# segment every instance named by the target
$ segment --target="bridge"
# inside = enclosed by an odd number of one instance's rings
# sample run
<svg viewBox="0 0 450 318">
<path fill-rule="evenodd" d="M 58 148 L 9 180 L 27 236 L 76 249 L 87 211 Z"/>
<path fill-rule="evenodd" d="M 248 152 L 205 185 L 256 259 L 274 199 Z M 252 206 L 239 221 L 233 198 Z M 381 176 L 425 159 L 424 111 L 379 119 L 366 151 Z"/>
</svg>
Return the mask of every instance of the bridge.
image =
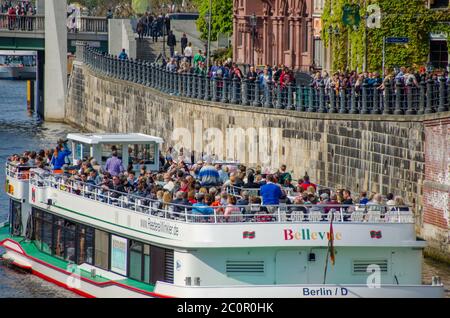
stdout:
<svg viewBox="0 0 450 318">
<path fill-rule="evenodd" d="M 6 14 L 0 14 L 0 49 L 25 50 L 45 50 L 45 15 L 36 15 L 28 17 L 11 17 Z M 76 25 L 76 29 L 72 30 L 68 30 L 68 49 L 71 53 L 75 51 L 75 41 L 85 41 L 105 51 L 107 50 L 108 34 L 108 24 L 106 18 L 100 17 L 88 17 L 83 16 L 77 19 Z"/>
<path fill-rule="evenodd" d="M 75 53 L 75 42 L 84 41 L 104 52 L 108 50 L 108 22 L 106 18 L 98 17 L 80 17 L 76 19 L 75 28 L 69 31 L 66 25 L 67 17 L 67 1 L 61 0 L 46 0 L 37 2 L 37 15 L 23 17 L 0 14 L 0 50 L 32 50 L 37 51 L 38 61 L 37 92 L 37 109 L 39 114 L 47 120 L 61 121 L 64 117 L 64 107 L 67 88 L 67 52 Z"/>
</svg>

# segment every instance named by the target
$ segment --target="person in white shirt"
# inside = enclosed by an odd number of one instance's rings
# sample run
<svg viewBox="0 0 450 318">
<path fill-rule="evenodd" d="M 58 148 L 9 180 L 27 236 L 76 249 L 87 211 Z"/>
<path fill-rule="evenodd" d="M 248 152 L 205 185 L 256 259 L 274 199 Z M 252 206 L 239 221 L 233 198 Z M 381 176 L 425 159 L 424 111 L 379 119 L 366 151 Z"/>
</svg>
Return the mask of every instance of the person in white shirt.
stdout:
<svg viewBox="0 0 450 318">
<path fill-rule="evenodd" d="M 193 54 L 192 43 L 188 43 L 188 46 L 185 48 L 183 53 L 186 58 L 188 59 L 189 63 L 192 63 Z"/>
</svg>

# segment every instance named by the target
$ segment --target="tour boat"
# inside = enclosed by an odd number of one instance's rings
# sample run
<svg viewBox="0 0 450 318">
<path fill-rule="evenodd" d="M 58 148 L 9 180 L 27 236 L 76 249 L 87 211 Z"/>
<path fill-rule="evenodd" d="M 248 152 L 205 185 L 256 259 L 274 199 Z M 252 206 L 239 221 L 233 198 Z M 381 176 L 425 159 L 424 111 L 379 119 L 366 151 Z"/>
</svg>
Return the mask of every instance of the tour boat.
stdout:
<svg viewBox="0 0 450 318">
<path fill-rule="evenodd" d="M 32 52 L 6 51 L 2 51 L 0 54 L 0 80 L 35 80 L 37 72 L 36 59 L 36 53 Z"/>
<path fill-rule="evenodd" d="M 170 206 L 164 210 L 158 204 L 141 197 L 102 192 L 99 188 L 68 179 L 64 172 L 25 168 L 8 163 L 6 167 L 6 191 L 10 199 L 10 216 L 7 223 L 0 225 L 0 245 L 5 249 L 2 257 L 4 261 L 85 297 L 214 298 L 326 298 L 383 297 L 440 298 L 444 296 L 444 287 L 436 276 L 429 285 L 422 285 L 423 250 L 427 243 L 416 237 L 414 219 L 411 211 L 390 210 L 386 213 L 355 206 L 350 217 L 345 216 L 345 208 L 337 208 L 324 215 L 310 207 L 309 213 L 298 212 L 286 213 L 286 206 L 271 207 L 272 220 L 253 218 L 247 214 L 224 221 L 218 212 L 207 218 L 191 215 L 188 209 Z M 163 139 L 139 134 L 72 134 L 67 136 L 72 148 L 72 161 L 91 156 L 103 165 L 110 154 L 112 145 L 116 146 L 125 166 L 129 164 L 146 165 L 151 170 L 159 170 L 159 152 Z"/>
</svg>

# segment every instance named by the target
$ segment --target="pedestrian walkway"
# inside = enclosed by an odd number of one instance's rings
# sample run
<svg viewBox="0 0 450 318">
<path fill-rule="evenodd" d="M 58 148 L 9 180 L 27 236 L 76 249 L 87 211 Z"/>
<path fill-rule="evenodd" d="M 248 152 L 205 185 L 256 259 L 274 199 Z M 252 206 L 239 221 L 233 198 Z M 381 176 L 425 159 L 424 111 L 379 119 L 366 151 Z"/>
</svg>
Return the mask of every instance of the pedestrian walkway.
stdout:
<svg viewBox="0 0 450 318">
<path fill-rule="evenodd" d="M 136 38 L 137 48 L 137 59 L 142 60 L 153 62 L 154 62 L 163 51 L 163 37 L 159 38 L 158 42 L 153 42 L 151 38 L 145 38 L 141 40 L 137 39 Z M 169 55 L 168 47 L 166 45 L 166 55 Z"/>
</svg>

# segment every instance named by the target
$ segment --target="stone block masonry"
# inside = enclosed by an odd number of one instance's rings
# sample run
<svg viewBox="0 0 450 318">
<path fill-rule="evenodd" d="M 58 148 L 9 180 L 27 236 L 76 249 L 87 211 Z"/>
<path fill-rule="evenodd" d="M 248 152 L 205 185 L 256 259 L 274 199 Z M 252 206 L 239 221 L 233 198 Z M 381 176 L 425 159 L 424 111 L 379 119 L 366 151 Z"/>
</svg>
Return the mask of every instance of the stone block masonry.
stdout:
<svg viewBox="0 0 450 318">
<path fill-rule="evenodd" d="M 390 192 L 401 196 L 413 205 L 417 218 L 418 234 L 426 236 L 435 252 L 450 256 L 448 245 L 448 206 L 449 146 L 449 112 L 416 116 L 330 114 L 307 113 L 285 110 L 223 104 L 171 96 L 144 86 L 99 75 L 80 63 L 76 61 L 67 100 L 66 121 L 88 131 L 129 133 L 139 132 L 162 137 L 167 145 L 173 145 L 172 134 L 176 128 L 185 128 L 195 136 L 195 125 L 200 121 L 204 130 L 215 128 L 225 132 L 229 128 L 241 128 L 245 131 L 250 128 L 273 128 L 281 130 L 279 147 L 272 149 L 272 156 L 278 157 L 278 162 L 286 164 L 296 177 L 301 177 L 307 172 L 315 183 L 334 188 L 347 188 L 355 192 L 365 191 L 386 194 Z M 255 146 L 250 142 L 246 143 L 247 150 Z M 440 155 L 434 155 L 437 150 Z M 441 235 L 430 234 L 437 232 Z"/>
</svg>

